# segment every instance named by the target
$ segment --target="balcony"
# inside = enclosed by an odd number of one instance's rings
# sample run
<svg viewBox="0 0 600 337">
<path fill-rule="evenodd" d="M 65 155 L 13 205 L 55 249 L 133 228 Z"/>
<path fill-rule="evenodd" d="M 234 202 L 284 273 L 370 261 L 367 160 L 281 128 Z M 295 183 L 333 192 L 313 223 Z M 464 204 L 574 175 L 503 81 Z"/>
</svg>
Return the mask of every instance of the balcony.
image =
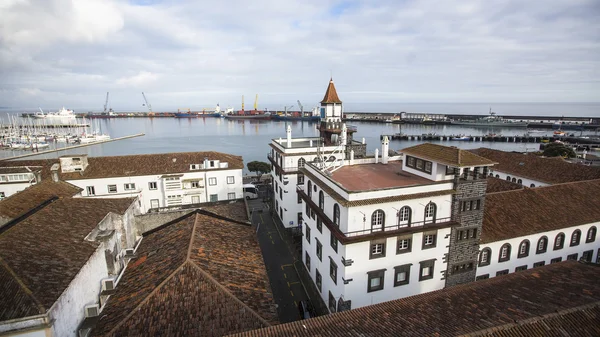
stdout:
<svg viewBox="0 0 600 337">
<path fill-rule="evenodd" d="M 267 156 L 268 159 L 271 163 L 276 169 L 277 171 L 287 173 L 298 173 L 299 169 L 300 168 L 296 166 L 292 167 L 288 167 L 282 168 L 277 161 L 271 154 L 272 153 L 268 153 Z"/>
</svg>

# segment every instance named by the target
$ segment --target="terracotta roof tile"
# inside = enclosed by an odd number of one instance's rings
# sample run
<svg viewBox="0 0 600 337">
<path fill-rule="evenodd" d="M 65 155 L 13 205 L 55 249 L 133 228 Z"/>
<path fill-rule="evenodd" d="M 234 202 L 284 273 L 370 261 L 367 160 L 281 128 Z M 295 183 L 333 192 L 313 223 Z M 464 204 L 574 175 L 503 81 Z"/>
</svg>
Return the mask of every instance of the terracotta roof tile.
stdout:
<svg viewBox="0 0 600 337">
<path fill-rule="evenodd" d="M 278 321 L 262 255 L 252 227 L 231 221 L 203 210 L 198 210 L 145 234 L 136 254 L 137 258 L 131 261 L 102 315 L 98 325 L 92 332 L 96 336 L 179 335 L 192 336 L 218 336 L 267 326 Z"/>
<path fill-rule="evenodd" d="M 486 192 L 491 193 L 507 191 L 514 190 L 523 189 L 522 185 L 505 180 L 493 177 L 487 177 L 487 185 Z"/>
<path fill-rule="evenodd" d="M 406 298 L 313 318 L 242 333 L 237 336 L 436 336 L 440 337 L 462 335 L 486 330 L 493 331 L 508 324 L 600 302 L 600 267 L 572 261 L 559 263 L 491 279 L 460 285 Z M 594 335 L 589 332 L 598 330 L 598 317 L 588 317 L 585 311 L 581 310 L 571 317 L 563 316 L 562 324 L 569 320 L 574 324 L 579 323 L 580 328 L 588 332 L 581 335 Z M 512 334 L 496 334 L 500 336 L 516 336 L 533 335 L 519 332 Z M 595 322 L 594 326 L 587 328 L 583 322 Z M 535 334 L 543 337 L 548 334 Z"/>
<path fill-rule="evenodd" d="M 42 182 L 33 185 L 18 193 L 12 195 L 0 201 L 0 216 L 8 218 L 14 218 L 32 209 L 53 197 L 70 197 L 79 193 L 81 189 L 71 184 L 64 182 L 54 182 L 51 180 L 42 180 Z"/>
<path fill-rule="evenodd" d="M 342 102 L 339 98 L 334 84 L 333 79 L 330 79 L 325 95 L 321 103 L 332 103 L 341 104 Z"/>
<path fill-rule="evenodd" d="M 212 213 L 235 220 L 245 222 L 249 221 L 246 206 L 244 200 L 236 200 L 238 201 L 219 202 L 215 204 L 209 205 L 203 205 L 201 208 Z"/>
<path fill-rule="evenodd" d="M 429 143 L 425 143 L 400 150 L 403 153 L 416 156 L 420 158 L 434 161 L 446 165 L 457 167 L 480 166 L 490 166 L 495 164 L 495 162 L 467 151 L 455 147 L 445 146 Z"/>
<path fill-rule="evenodd" d="M 600 221 L 600 207 L 598 207 L 598 199 L 600 188 L 600 180 L 587 181 L 559 184 L 542 187 L 487 194 L 485 202 L 484 217 L 481 238 L 481 243 L 487 243 L 553 230 L 575 226 Z"/>
<path fill-rule="evenodd" d="M 585 180 L 600 179 L 600 167 L 588 166 L 570 163 L 559 158 L 546 158 L 531 154 L 523 154 L 515 152 L 508 152 L 484 148 L 470 150 L 471 152 L 499 163 L 493 167 L 495 170 L 526 178 L 551 184 Z"/>
<path fill-rule="evenodd" d="M 15 282 L 21 283 L 22 288 L 31 292 L 31 299 L 45 310 L 49 309 L 60 296 L 96 249 L 97 243 L 83 240 L 109 212 L 123 214 L 135 199 L 93 199 L 71 198 L 56 200 L 0 234 L 0 259 L 5 264 L 4 269 L 12 271 Z M 15 292 L 14 296 L 2 297 L 0 304 L 0 312 L 9 316 L 0 316 L 0 321 L 12 318 L 16 313 L 5 308 L 22 306 L 24 302 L 31 303 L 23 298 L 22 293 Z M 27 314 L 30 310 L 21 310 L 19 314 Z"/>
</svg>

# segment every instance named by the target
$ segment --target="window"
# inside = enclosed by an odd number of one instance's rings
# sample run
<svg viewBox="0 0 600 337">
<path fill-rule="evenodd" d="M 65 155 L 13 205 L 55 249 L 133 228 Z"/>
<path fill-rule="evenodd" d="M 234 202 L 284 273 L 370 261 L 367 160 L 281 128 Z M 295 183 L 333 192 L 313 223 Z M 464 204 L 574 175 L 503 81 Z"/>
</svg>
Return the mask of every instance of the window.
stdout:
<svg viewBox="0 0 600 337">
<path fill-rule="evenodd" d="M 322 261 L 322 245 L 320 241 L 316 238 L 315 237 L 316 245 L 316 254 L 319 260 Z"/>
<path fill-rule="evenodd" d="M 310 256 L 306 250 L 305 252 L 305 264 L 308 271 L 310 274 L 311 267 L 311 263 Z"/>
<path fill-rule="evenodd" d="M 280 199 L 283 199 L 283 192 L 282 187 L 279 187 L 279 195 Z"/>
<path fill-rule="evenodd" d="M 578 253 L 574 253 L 576 254 L 571 254 L 567 256 L 567 260 L 575 260 L 575 262 L 578 258 Z"/>
<path fill-rule="evenodd" d="M 410 227 L 411 217 L 411 208 L 407 206 L 403 206 L 398 213 L 398 227 Z"/>
<path fill-rule="evenodd" d="M 304 183 L 304 174 L 298 174 L 297 177 L 297 185 L 303 185 Z"/>
<path fill-rule="evenodd" d="M 382 239 L 384 240 L 379 240 L 371 241 L 370 246 L 370 251 L 369 258 L 372 259 L 378 258 L 385 257 L 386 251 L 386 239 Z"/>
<path fill-rule="evenodd" d="M 415 158 L 413 157 L 407 156 L 407 164 L 405 164 L 409 167 L 415 167 Z"/>
<path fill-rule="evenodd" d="M 315 283 L 316 283 L 317 288 L 319 291 L 320 293 L 322 290 L 322 277 L 318 269 L 316 269 Z"/>
<path fill-rule="evenodd" d="M 309 180 L 307 184 L 307 194 L 310 199 L 312 196 L 312 182 Z"/>
<path fill-rule="evenodd" d="M 582 260 L 586 262 L 592 262 L 593 252 L 593 250 L 587 250 L 589 251 L 584 251 L 582 255 Z"/>
<path fill-rule="evenodd" d="M 321 218 L 317 218 L 317 222 L 316 225 L 317 229 L 321 234 L 322 232 L 322 222 Z"/>
<path fill-rule="evenodd" d="M 305 237 L 307 242 L 310 243 L 311 241 L 311 230 L 309 226 L 305 224 Z"/>
<path fill-rule="evenodd" d="M 506 180 L 510 182 L 511 180 L 510 176 L 508 176 L 507 175 Z"/>
<path fill-rule="evenodd" d="M 499 271 L 496 274 L 496 276 L 507 275 L 509 272 L 509 270 L 507 269 Z"/>
<path fill-rule="evenodd" d="M 515 268 L 515 272 L 517 272 L 527 270 L 527 265 L 522 265 L 524 266 L 520 266 Z"/>
<path fill-rule="evenodd" d="M 426 161 L 425 163 L 425 167 L 424 171 L 428 173 L 431 173 L 432 171 L 432 162 Z"/>
<path fill-rule="evenodd" d="M 431 259 L 433 260 L 424 261 L 420 262 L 420 266 L 419 281 L 427 280 L 433 278 L 434 269 L 435 259 Z"/>
<path fill-rule="evenodd" d="M 499 174 L 497 174 L 496 173 L 495 178 L 500 178 Z"/>
<path fill-rule="evenodd" d="M 529 240 L 524 240 L 520 243 L 519 247 L 518 258 L 528 257 L 529 251 L 530 244 Z"/>
<path fill-rule="evenodd" d="M 424 232 L 423 235 L 422 249 L 427 249 L 436 247 L 436 241 L 437 231 L 433 231 L 435 232 Z"/>
<path fill-rule="evenodd" d="M 536 254 L 546 253 L 547 247 L 548 240 L 546 236 L 544 236 L 539 239 L 536 250 Z"/>
<path fill-rule="evenodd" d="M 412 234 L 408 236 L 398 237 L 397 240 L 397 254 L 408 253 L 406 252 L 411 252 L 411 250 Z"/>
<path fill-rule="evenodd" d="M 535 187 L 535 184 L 532 183 L 531 185 L 530 183 L 530 187 L 533 188 Z"/>
<path fill-rule="evenodd" d="M 483 274 L 485 275 L 481 275 L 476 277 L 476 281 L 485 280 L 485 279 L 489 279 L 489 274 Z"/>
<path fill-rule="evenodd" d="M 94 196 L 95 194 L 95 187 L 93 186 L 88 186 L 86 187 L 87 195 L 90 196 Z"/>
<path fill-rule="evenodd" d="M 301 195 L 297 193 L 297 203 L 300 204 L 302 203 L 302 200 Z"/>
<path fill-rule="evenodd" d="M 595 240 L 597 230 L 595 226 L 593 226 L 588 230 L 586 238 L 586 243 L 594 242 Z"/>
<path fill-rule="evenodd" d="M 410 272 L 411 264 L 405 264 L 407 265 L 403 265 L 395 267 L 394 268 L 394 287 L 409 284 L 410 278 Z"/>
<path fill-rule="evenodd" d="M 555 258 L 551 259 L 550 263 L 552 264 L 557 263 L 562 261 L 562 257 L 557 257 L 559 258 Z"/>
<path fill-rule="evenodd" d="M 298 168 L 302 168 L 304 167 L 306 162 L 304 158 L 300 158 L 298 161 Z"/>
<path fill-rule="evenodd" d="M 320 191 L 319 194 L 319 207 L 322 211 L 324 208 L 324 195 L 323 191 Z"/>
<path fill-rule="evenodd" d="M 232 200 L 236 199 L 236 197 L 235 192 L 230 192 L 232 193 L 228 193 L 228 200 Z"/>
<path fill-rule="evenodd" d="M 513 177 L 512 180 L 513 183 L 516 183 L 517 182 L 516 178 Z"/>
<path fill-rule="evenodd" d="M 235 177 L 233 176 L 227 176 L 227 184 L 234 184 L 235 182 Z"/>
<path fill-rule="evenodd" d="M 509 260 L 510 258 L 511 248 L 510 244 L 504 244 L 500 249 L 499 262 L 504 262 Z"/>
<path fill-rule="evenodd" d="M 308 202 L 305 202 L 305 212 L 307 216 L 307 218 L 310 218 L 310 212 L 311 214 L 310 206 Z"/>
<path fill-rule="evenodd" d="M 218 200 L 218 194 L 211 194 L 210 197 L 210 202 L 217 202 Z"/>
<path fill-rule="evenodd" d="M 385 269 L 381 269 L 383 270 L 372 271 L 367 273 L 368 275 L 368 287 L 367 292 L 371 292 L 381 290 L 384 288 L 384 283 Z"/>
<path fill-rule="evenodd" d="M 337 285 L 337 266 L 331 258 L 330 256 L 330 276 L 335 284 Z"/>
<path fill-rule="evenodd" d="M 371 230 L 374 231 L 379 231 L 383 230 L 385 219 L 385 213 L 381 209 L 377 210 L 372 213 L 371 222 Z"/>
<path fill-rule="evenodd" d="M 209 185 L 210 186 L 216 186 L 217 184 L 217 178 L 215 177 L 211 177 L 208 179 Z"/>
<path fill-rule="evenodd" d="M 517 182 L 518 184 L 522 185 L 522 179 L 518 179 Z"/>
<path fill-rule="evenodd" d="M 135 190 L 135 183 L 128 183 L 124 184 L 124 189 L 127 190 Z"/>
<path fill-rule="evenodd" d="M 430 202 L 430 203 L 427 204 L 425 208 L 425 223 L 435 223 L 436 215 L 436 208 L 437 208 L 435 203 Z"/>
<path fill-rule="evenodd" d="M 541 262 L 537 262 L 533 264 L 533 268 L 535 268 L 540 267 L 545 265 L 545 261 L 539 261 Z"/>
<path fill-rule="evenodd" d="M 338 241 L 334 235 L 333 232 L 330 232 L 330 244 L 334 251 L 337 252 L 338 245 Z"/>
<path fill-rule="evenodd" d="M 156 190 L 157 188 L 157 182 L 149 182 L 149 190 Z"/>
<path fill-rule="evenodd" d="M 445 175 L 454 175 L 455 172 L 453 167 L 447 166 L 446 165 L 446 170 Z"/>
<path fill-rule="evenodd" d="M 108 185 L 108 193 L 117 193 L 117 185 Z"/>
<path fill-rule="evenodd" d="M 474 264 L 473 262 L 469 262 L 467 263 L 463 263 L 457 264 L 452 267 L 452 274 L 458 274 L 469 271 L 473 270 L 474 266 Z"/>
<path fill-rule="evenodd" d="M 191 184 L 191 188 L 199 188 L 200 186 L 200 182 L 198 181 L 192 181 Z"/>
<path fill-rule="evenodd" d="M 481 251 L 479 259 L 479 266 L 486 266 L 490 264 L 491 250 L 490 248 L 485 248 Z"/>
<path fill-rule="evenodd" d="M 581 232 L 580 230 L 575 230 L 572 235 L 570 243 L 570 246 L 575 246 L 579 245 L 580 242 Z"/>
<path fill-rule="evenodd" d="M 416 159 L 416 166 L 415 164 L 416 169 L 421 170 L 423 170 L 424 162 L 424 161 L 420 159 Z"/>
<path fill-rule="evenodd" d="M 564 233 L 560 233 L 556 235 L 554 246 L 554 250 L 562 249 L 564 245 L 565 235 Z"/>
<path fill-rule="evenodd" d="M 329 309 L 331 313 L 335 313 L 336 311 L 336 302 L 335 298 L 331 292 L 329 292 Z"/>
<path fill-rule="evenodd" d="M 338 204 L 336 202 L 333 207 L 333 221 L 335 225 L 339 227 L 340 223 L 340 209 Z"/>
</svg>

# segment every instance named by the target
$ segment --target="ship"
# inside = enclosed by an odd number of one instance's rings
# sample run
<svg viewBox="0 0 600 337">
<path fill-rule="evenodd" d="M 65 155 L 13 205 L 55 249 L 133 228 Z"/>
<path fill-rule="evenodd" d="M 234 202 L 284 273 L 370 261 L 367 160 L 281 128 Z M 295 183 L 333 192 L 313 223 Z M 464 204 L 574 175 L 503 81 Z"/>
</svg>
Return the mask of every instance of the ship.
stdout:
<svg viewBox="0 0 600 337">
<path fill-rule="evenodd" d="M 264 120 L 270 120 L 272 116 L 271 117 L 271 113 L 263 111 L 252 110 L 248 111 L 241 110 L 239 111 L 227 114 L 223 117 L 230 119 L 243 119 Z"/>
<path fill-rule="evenodd" d="M 38 118 L 52 118 L 69 119 L 74 118 L 76 117 L 73 110 L 67 109 L 63 107 L 57 112 L 53 112 L 45 113 L 40 109 L 41 113 L 33 115 L 33 117 Z"/>
<path fill-rule="evenodd" d="M 191 109 L 187 108 L 187 112 L 182 112 L 182 109 L 178 109 L 177 113 L 174 114 L 174 117 L 179 118 L 194 118 L 198 117 L 198 115 L 197 113 L 193 113 L 192 114 Z"/>
<path fill-rule="evenodd" d="M 502 117 L 495 115 L 497 114 L 490 109 L 489 116 L 482 117 L 475 120 L 455 120 L 451 121 L 451 125 L 458 125 L 480 127 L 527 127 L 529 123 L 525 122 L 515 122 L 507 120 Z"/>
<path fill-rule="evenodd" d="M 320 114 L 319 107 L 315 107 L 312 111 L 313 112 L 295 111 L 292 112 L 288 111 L 282 112 L 278 112 L 272 115 L 272 120 L 293 121 L 302 121 L 319 122 L 321 117 Z"/>
</svg>

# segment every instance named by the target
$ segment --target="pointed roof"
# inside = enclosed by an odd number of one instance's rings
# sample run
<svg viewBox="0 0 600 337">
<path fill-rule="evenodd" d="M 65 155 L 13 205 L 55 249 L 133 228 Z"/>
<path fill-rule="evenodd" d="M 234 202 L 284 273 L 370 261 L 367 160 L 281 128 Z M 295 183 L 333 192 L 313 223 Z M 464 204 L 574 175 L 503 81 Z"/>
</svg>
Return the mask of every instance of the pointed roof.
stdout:
<svg viewBox="0 0 600 337">
<path fill-rule="evenodd" d="M 429 143 L 425 143 L 401 150 L 402 153 L 413 155 L 420 158 L 430 160 L 453 167 L 485 166 L 490 166 L 498 163 L 483 157 L 479 156 L 468 151 L 460 149 L 455 147 L 445 146 Z"/>
<path fill-rule="evenodd" d="M 332 78 L 330 78 L 329 84 L 324 97 L 321 103 L 334 103 L 341 104 L 342 102 L 339 98 L 337 92 L 335 88 L 334 83 Z"/>
</svg>

